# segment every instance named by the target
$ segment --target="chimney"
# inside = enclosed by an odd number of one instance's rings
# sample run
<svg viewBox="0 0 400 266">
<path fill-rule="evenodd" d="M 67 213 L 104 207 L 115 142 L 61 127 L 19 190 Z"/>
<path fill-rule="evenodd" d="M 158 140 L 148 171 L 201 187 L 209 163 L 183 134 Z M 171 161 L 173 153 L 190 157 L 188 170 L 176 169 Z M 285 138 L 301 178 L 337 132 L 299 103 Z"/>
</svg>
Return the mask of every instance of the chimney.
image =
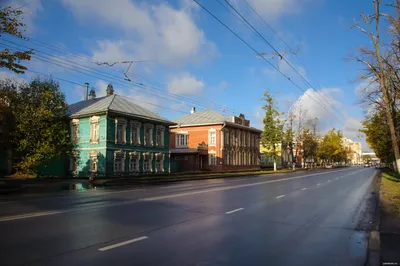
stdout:
<svg viewBox="0 0 400 266">
<path fill-rule="evenodd" d="M 89 94 L 89 99 L 95 99 L 96 97 L 96 93 L 94 88 L 92 87 Z"/>
<path fill-rule="evenodd" d="M 191 114 L 194 114 L 196 111 L 195 107 L 192 107 L 191 112 Z"/>
<path fill-rule="evenodd" d="M 85 101 L 88 100 L 89 87 L 89 83 L 86 82 L 85 85 L 84 99 Z"/>
<path fill-rule="evenodd" d="M 109 83 L 106 90 L 106 95 L 109 96 L 114 94 L 114 90 L 112 85 L 113 84 Z"/>
</svg>

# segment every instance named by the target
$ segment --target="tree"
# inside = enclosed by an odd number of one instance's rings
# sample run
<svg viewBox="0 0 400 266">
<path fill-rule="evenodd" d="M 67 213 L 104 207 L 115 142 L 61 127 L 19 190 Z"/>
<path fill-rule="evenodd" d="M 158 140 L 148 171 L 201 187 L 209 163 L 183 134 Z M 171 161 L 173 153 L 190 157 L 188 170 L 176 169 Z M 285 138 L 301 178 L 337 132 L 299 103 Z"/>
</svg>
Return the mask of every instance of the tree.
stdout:
<svg viewBox="0 0 400 266">
<path fill-rule="evenodd" d="M 302 143 L 303 151 L 303 158 L 305 163 L 307 163 L 307 160 L 313 160 L 314 163 L 317 156 L 318 142 L 316 138 L 316 136 L 311 130 L 307 129 L 304 129 L 302 133 L 303 145 Z"/>
<path fill-rule="evenodd" d="M 337 162 L 341 162 L 345 161 L 347 157 L 347 153 L 342 143 L 342 139 L 343 137 L 340 131 L 335 131 L 337 130 L 333 129 L 329 131 L 326 134 L 323 138 L 319 146 L 318 153 L 318 155 L 322 160 L 327 161 L 331 163 Z"/>
<path fill-rule="evenodd" d="M 263 100 L 266 103 L 262 106 L 265 111 L 265 116 L 263 120 L 264 125 L 264 129 L 262 134 L 261 141 L 262 146 L 267 150 L 266 155 L 274 158 L 274 171 L 276 171 L 276 161 L 279 155 L 277 147 L 282 143 L 283 132 L 283 128 L 284 122 L 279 118 L 283 115 L 279 111 L 276 103 L 268 91 L 265 91 Z"/>
<path fill-rule="evenodd" d="M 28 39 L 23 35 L 25 24 L 21 22 L 23 13 L 24 12 L 20 10 L 14 9 L 9 6 L 9 7 L 0 8 L 0 36 L 1 38 L 4 34 L 8 34 L 20 39 Z M 21 63 L 22 60 L 30 60 L 33 52 L 32 50 L 22 51 L 15 51 L 13 52 L 6 48 L 0 52 L 0 68 L 7 68 L 12 71 L 18 74 L 24 73 L 24 71 L 28 69 L 23 65 Z"/>
<path fill-rule="evenodd" d="M 372 93 L 368 93 L 368 98 L 372 100 L 375 104 L 382 105 L 389 129 L 391 141 L 394 145 L 392 147 L 395 159 L 397 172 L 400 173 L 400 149 L 398 145 L 398 134 L 396 131 L 396 125 L 393 111 L 396 110 L 396 96 L 398 93 L 398 89 L 397 85 L 400 79 L 398 74 L 399 52 L 399 45 L 398 38 L 400 30 L 398 18 L 397 19 L 387 14 L 380 13 L 380 0 L 372 0 L 375 13 L 369 16 L 361 14 L 362 20 L 366 26 L 365 28 L 360 27 L 358 22 L 352 27 L 358 29 L 368 36 L 373 45 L 373 49 L 361 48 L 360 53 L 355 59 L 367 67 L 363 78 L 369 79 L 373 82 L 377 83 L 377 88 Z M 380 36 L 380 22 L 382 17 L 389 19 L 393 26 L 394 30 L 392 31 L 394 35 L 387 51 L 381 50 L 385 46 Z M 397 0 L 396 8 L 399 8 Z"/>
<path fill-rule="evenodd" d="M 393 144 L 390 135 L 390 130 L 385 117 L 383 110 L 377 110 L 371 114 L 366 117 L 365 121 L 362 122 L 363 127 L 364 128 L 360 130 L 366 135 L 366 140 L 368 144 L 374 151 L 377 157 L 380 158 L 381 162 L 391 164 L 394 160 Z"/>
<path fill-rule="evenodd" d="M 28 84 L 22 84 L 19 86 L 1 87 L 2 95 L 10 95 L 13 97 L 8 97 L 9 107 L 12 113 L 15 125 L 15 130 L 11 136 L 11 140 L 19 159 L 16 166 L 18 171 L 25 174 L 37 175 L 39 166 L 45 166 L 53 159 L 67 154 L 71 147 L 70 146 L 69 136 L 64 117 L 66 113 L 66 104 L 64 95 L 60 90 L 59 84 L 51 79 L 45 79 L 35 78 Z"/>
<path fill-rule="evenodd" d="M 289 112 L 287 119 L 287 127 L 285 131 L 284 129 L 283 136 L 283 141 L 282 146 L 286 151 L 289 156 L 288 162 L 293 163 L 293 150 L 294 132 L 293 125 L 295 117 L 295 115 L 293 112 Z"/>
</svg>

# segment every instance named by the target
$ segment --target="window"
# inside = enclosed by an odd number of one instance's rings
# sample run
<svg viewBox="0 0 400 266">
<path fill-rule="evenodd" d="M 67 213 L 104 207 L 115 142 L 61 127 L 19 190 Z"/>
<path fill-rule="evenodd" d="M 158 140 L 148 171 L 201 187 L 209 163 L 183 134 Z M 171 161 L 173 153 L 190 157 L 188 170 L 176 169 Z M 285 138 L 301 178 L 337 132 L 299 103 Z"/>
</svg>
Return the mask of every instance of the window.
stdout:
<svg viewBox="0 0 400 266">
<path fill-rule="evenodd" d="M 176 147 L 179 148 L 184 148 L 188 147 L 188 134 L 186 133 L 177 133 L 176 136 Z"/>
<path fill-rule="evenodd" d="M 157 147 L 164 147 L 164 135 L 165 127 L 160 125 L 159 124 L 156 128 L 156 143 Z"/>
<path fill-rule="evenodd" d="M 260 159 L 261 163 L 265 163 L 265 154 L 261 153 L 263 154 L 260 154 Z"/>
<path fill-rule="evenodd" d="M 216 154 L 211 153 L 207 156 L 209 156 L 209 165 L 215 165 L 217 164 L 216 159 Z"/>
<path fill-rule="evenodd" d="M 120 150 L 119 151 L 115 151 L 114 156 L 114 172 L 117 173 L 125 172 L 125 162 L 125 152 L 124 152 Z"/>
<path fill-rule="evenodd" d="M 118 124 L 117 127 L 117 139 L 118 143 L 122 143 L 123 141 L 123 126 L 120 124 Z"/>
<path fill-rule="evenodd" d="M 139 145 L 141 144 L 140 139 L 140 131 L 141 123 L 136 121 L 131 121 L 130 139 L 130 143 L 133 145 Z"/>
<path fill-rule="evenodd" d="M 71 124 L 71 143 L 73 144 L 77 144 L 79 141 L 79 120 L 77 119 L 72 119 Z"/>
<path fill-rule="evenodd" d="M 98 157 L 99 153 L 97 151 L 93 150 L 94 151 L 91 151 L 89 155 L 90 159 L 90 172 L 95 173 L 98 171 Z"/>
<path fill-rule="evenodd" d="M 239 152 L 238 157 L 239 161 L 238 159 L 238 165 L 242 165 L 242 161 L 240 160 L 242 160 L 242 156 L 241 152 Z"/>
<path fill-rule="evenodd" d="M 227 129 L 225 132 L 224 139 L 224 143 L 225 145 L 229 145 L 229 139 L 230 141 L 229 136 L 229 132 Z"/>
<path fill-rule="evenodd" d="M 231 153 L 227 152 L 226 157 L 226 162 L 224 162 L 228 165 L 230 165 L 230 154 Z"/>
<path fill-rule="evenodd" d="M 115 160 L 114 171 L 117 172 L 123 172 L 123 162 L 122 158 L 116 158 Z"/>
<path fill-rule="evenodd" d="M 155 164 L 155 168 L 156 172 L 160 173 L 164 171 L 164 166 L 163 168 L 164 160 L 164 154 L 160 153 L 156 153 L 158 154 L 155 154 L 155 160 L 156 160 Z"/>
<path fill-rule="evenodd" d="M 209 132 L 209 145 L 214 145 L 215 147 L 216 143 L 216 131 L 214 129 L 210 129 Z"/>
<path fill-rule="evenodd" d="M 232 130 L 230 133 L 230 145 L 233 146 L 234 146 L 234 133 Z"/>
<path fill-rule="evenodd" d="M 148 153 L 145 153 L 143 157 L 143 172 L 152 172 L 152 164 L 151 166 L 152 160 L 152 154 Z"/>
<path fill-rule="evenodd" d="M 90 142 L 93 143 L 98 143 L 100 138 L 100 117 L 96 116 L 94 116 L 90 118 Z"/>
<path fill-rule="evenodd" d="M 132 158 L 131 157 L 129 166 L 130 172 L 137 172 L 138 170 L 138 159 L 136 158 Z"/>
<path fill-rule="evenodd" d="M 126 144 L 126 130 L 127 120 L 123 118 L 119 118 L 115 119 L 115 143 L 118 144 Z"/>
<path fill-rule="evenodd" d="M 242 134 L 239 130 L 238 132 L 238 146 L 241 146 L 242 136 Z"/>
<path fill-rule="evenodd" d="M 145 128 L 145 145 L 148 146 L 153 146 L 153 126 L 151 125 L 146 125 Z"/>
</svg>

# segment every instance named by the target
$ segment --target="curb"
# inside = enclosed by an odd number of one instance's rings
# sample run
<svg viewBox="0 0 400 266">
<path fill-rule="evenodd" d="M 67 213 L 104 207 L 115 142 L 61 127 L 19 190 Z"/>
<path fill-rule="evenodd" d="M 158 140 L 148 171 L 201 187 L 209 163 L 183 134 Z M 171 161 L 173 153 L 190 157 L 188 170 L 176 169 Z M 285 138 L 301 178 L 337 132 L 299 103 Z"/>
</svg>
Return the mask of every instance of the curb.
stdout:
<svg viewBox="0 0 400 266">
<path fill-rule="evenodd" d="M 143 180 L 133 179 L 108 180 L 108 181 L 97 180 L 98 182 L 95 180 L 89 182 L 94 185 L 105 186 L 121 186 L 138 185 L 155 184 L 160 183 L 164 183 L 181 182 L 185 181 L 208 180 L 212 179 L 231 178 L 236 178 L 252 176 L 268 175 L 277 174 L 284 174 L 296 172 L 305 170 L 296 170 L 294 171 L 280 172 L 252 173 L 238 175 L 234 173 L 227 175 L 222 175 L 207 177 L 198 177 L 182 178 L 166 179 L 168 178 L 163 179 L 163 178 Z M 122 182 L 119 185 L 118 182 Z"/>
<path fill-rule="evenodd" d="M 380 224 L 380 207 L 381 189 L 380 191 L 381 183 L 381 179 L 382 177 L 381 172 L 377 172 L 374 178 L 375 182 L 379 179 L 379 181 L 378 185 L 374 188 L 377 190 L 377 204 L 375 212 L 375 214 L 377 218 L 376 223 L 373 230 L 369 233 L 368 245 L 366 266 L 376 266 L 380 265 L 380 250 L 381 246 L 380 239 L 380 230 L 379 232 Z"/>
</svg>

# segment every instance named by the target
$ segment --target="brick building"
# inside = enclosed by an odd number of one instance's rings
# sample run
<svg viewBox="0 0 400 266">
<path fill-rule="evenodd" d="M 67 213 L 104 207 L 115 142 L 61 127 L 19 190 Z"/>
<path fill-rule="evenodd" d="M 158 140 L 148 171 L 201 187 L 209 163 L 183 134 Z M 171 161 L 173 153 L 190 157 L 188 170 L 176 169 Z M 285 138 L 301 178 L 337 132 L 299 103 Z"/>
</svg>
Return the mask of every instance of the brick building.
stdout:
<svg viewBox="0 0 400 266">
<path fill-rule="evenodd" d="M 250 126 L 250 121 L 245 119 L 244 115 L 227 117 L 217 112 L 210 110 L 206 110 L 198 112 L 193 108 L 191 114 L 172 120 L 178 125 L 170 126 L 171 164 L 171 172 L 202 171 L 208 170 L 213 171 L 251 169 L 258 169 L 260 166 L 259 156 L 260 146 L 260 135 L 262 131 Z"/>
</svg>

